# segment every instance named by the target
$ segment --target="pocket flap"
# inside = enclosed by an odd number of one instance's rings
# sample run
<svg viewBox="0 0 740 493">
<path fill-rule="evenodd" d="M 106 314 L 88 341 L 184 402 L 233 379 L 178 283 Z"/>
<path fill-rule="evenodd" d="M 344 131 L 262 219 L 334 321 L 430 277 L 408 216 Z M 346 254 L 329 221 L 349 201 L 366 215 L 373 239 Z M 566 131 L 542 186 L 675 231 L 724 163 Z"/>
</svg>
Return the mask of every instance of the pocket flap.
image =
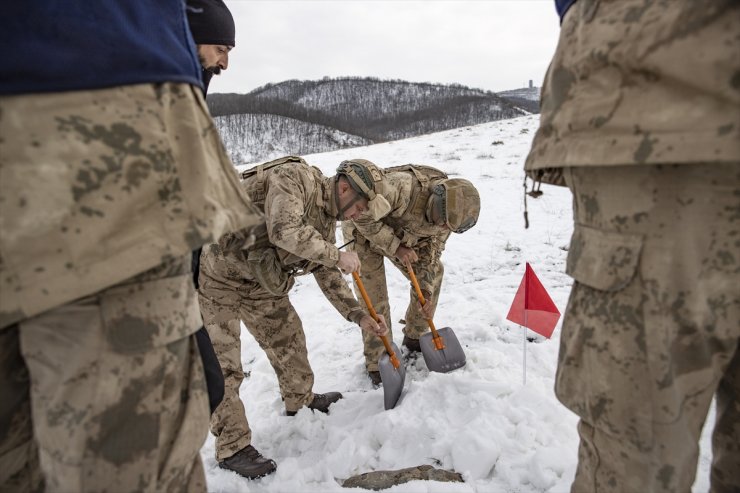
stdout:
<svg viewBox="0 0 740 493">
<path fill-rule="evenodd" d="M 144 282 L 137 282 L 115 287 L 105 291 L 101 296 L 101 308 L 107 339 L 112 349 L 120 353 L 134 353 L 151 348 L 160 347 L 188 336 L 196 331 L 202 324 L 191 274 L 187 274 Z"/>
<path fill-rule="evenodd" d="M 643 242 L 642 235 L 630 235 L 604 231 L 576 224 L 573 234 L 567 259 L 566 273 L 579 282 L 595 289 L 606 291 L 618 291 L 624 288 L 633 278 L 637 269 Z"/>
</svg>

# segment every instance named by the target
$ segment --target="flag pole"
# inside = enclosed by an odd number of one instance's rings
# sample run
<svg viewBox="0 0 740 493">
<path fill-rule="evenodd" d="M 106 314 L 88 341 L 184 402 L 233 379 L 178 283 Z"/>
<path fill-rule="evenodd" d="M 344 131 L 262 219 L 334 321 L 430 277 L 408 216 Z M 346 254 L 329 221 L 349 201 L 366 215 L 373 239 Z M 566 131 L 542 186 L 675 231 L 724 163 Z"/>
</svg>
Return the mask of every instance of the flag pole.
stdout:
<svg viewBox="0 0 740 493">
<path fill-rule="evenodd" d="M 527 313 L 525 309 L 524 319 L 526 324 L 522 327 L 523 331 L 523 385 L 526 385 L 526 345 L 527 341 L 526 337 L 527 323 Z"/>
<path fill-rule="evenodd" d="M 529 298 L 529 278 L 528 274 L 529 262 L 526 262 L 525 267 L 525 273 L 524 300 L 524 316 L 523 339 L 523 385 L 526 385 L 526 332 L 528 324 L 527 319 L 527 313 L 529 306 L 528 300 Z"/>
</svg>

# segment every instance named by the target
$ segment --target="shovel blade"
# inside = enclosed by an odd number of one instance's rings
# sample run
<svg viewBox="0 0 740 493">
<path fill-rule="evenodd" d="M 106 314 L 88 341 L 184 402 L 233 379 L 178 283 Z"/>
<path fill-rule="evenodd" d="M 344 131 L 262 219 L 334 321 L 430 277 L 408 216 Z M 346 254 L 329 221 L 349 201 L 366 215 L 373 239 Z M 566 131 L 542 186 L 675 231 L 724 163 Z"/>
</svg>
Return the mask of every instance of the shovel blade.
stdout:
<svg viewBox="0 0 740 493">
<path fill-rule="evenodd" d="M 442 373 L 446 373 L 464 366 L 466 362 L 466 356 L 455 334 L 450 327 L 445 327 L 437 331 L 439 335 L 443 340 L 444 345 L 444 349 L 438 350 L 435 345 L 433 338 L 433 334 L 430 332 L 423 334 L 420 338 L 420 344 L 422 353 L 426 364 L 429 370 Z"/>
<path fill-rule="evenodd" d="M 395 343 L 392 343 L 392 347 L 400 363 L 399 369 L 395 369 L 387 353 L 383 354 L 379 360 L 378 364 L 384 391 L 384 402 L 385 410 L 393 409 L 397 403 L 402 392 L 405 380 L 406 370 L 401 357 L 401 353 Z"/>
</svg>

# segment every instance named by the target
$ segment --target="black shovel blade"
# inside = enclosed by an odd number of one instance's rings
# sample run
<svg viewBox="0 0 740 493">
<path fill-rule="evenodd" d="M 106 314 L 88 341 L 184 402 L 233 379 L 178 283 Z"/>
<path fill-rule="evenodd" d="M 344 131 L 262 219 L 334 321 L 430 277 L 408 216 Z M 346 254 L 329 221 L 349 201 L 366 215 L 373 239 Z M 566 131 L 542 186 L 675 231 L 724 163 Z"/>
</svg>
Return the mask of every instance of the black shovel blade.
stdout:
<svg viewBox="0 0 740 493">
<path fill-rule="evenodd" d="M 385 410 L 393 409 L 397 403 L 402 392 L 405 380 L 406 371 L 400 351 L 394 342 L 392 347 L 400 363 L 399 369 L 395 369 L 387 353 L 383 354 L 379 360 L 378 364 L 384 391 L 384 402 Z"/>
<path fill-rule="evenodd" d="M 424 333 L 420 338 L 420 343 L 421 349 L 426 365 L 430 371 L 445 373 L 455 370 L 465 365 L 466 361 L 466 356 L 455 334 L 450 327 L 445 327 L 437 331 L 439 335 L 443 340 L 445 348 L 441 350 L 437 349 L 434 342 L 432 332 Z"/>
</svg>

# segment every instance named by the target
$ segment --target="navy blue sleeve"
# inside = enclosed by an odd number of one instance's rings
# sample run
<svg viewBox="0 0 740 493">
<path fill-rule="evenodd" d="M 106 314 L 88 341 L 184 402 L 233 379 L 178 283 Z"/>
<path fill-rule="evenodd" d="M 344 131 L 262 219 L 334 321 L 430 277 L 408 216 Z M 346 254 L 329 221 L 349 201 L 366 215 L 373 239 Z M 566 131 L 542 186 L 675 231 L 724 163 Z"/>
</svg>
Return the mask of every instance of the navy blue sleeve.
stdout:
<svg viewBox="0 0 740 493">
<path fill-rule="evenodd" d="M 556 8 L 558 14 L 560 18 L 560 22 L 562 23 L 564 17 L 569 8 L 574 4 L 576 0 L 555 0 Z"/>
</svg>

